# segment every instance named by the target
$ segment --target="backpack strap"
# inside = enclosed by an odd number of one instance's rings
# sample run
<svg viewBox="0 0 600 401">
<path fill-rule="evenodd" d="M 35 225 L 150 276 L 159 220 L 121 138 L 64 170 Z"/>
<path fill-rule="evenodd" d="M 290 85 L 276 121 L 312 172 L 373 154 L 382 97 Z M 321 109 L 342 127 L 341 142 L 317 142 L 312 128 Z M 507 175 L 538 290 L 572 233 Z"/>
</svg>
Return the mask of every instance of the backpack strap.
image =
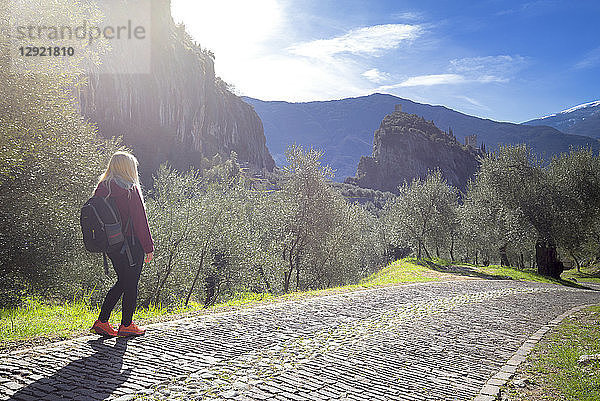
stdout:
<svg viewBox="0 0 600 401">
<path fill-rule="evenodd" d="M 94 213 L 101 226 L 104 227 L 104 223 L 99 215 L 97 210 L 92 203 L 89 203 L 83 207 L 90 207 Z"/>
<path fill-rule="evenodd" d="M 131 250 L 127 241 L 127 232 L 129 228 L 132 223 L 132 219 L 131 215 L 129 202 L 128 201 L 129 216 L 127 222 L 123 231 L 125 239 L 124 244 L 125 249 L 124 250 L 126 252 L 128 259 L 130 267 L 136 266 L 135 265 L 131 252 Z M 132 229 L 132 245 L 135 245 L 135 235 L 133 232 L 133 227 Z M 122 253 L 123 253 L 123 248 L 121 252 Z"/>
<path fill-rule="evenodd" d="M 103 260 L 105 275 L 107 275 L 108 277 L 109 273 L 108 266 L 107 255 L 104 251 L 103 254 Z"/>
<path fill-rule="evenodd" d="M 116 215 L 115 211 L 108 201 L 107 198 L 103 197 L 101 197 L 107 207 L 111 213 L 116 223 L 117 222 L 121 223 L 120 214 L 117 218 L 117 213 Z"/>
<path fill-rule="evenodd" d="M 121 250 L 121 254 L 126 253 L 128 258 L 129 264 L 131 267 L 135 265 L 129 244 L 128 245 L 126 234 L 131 221 L 131 216 L 129 216 L 128 220 L 125 227 L 124 231 L 125 242 L 124 240 L 123 246 Z M 135 242 L 135 235 L 133 238 L 134 244 Z"/>
<path fill-rule="evenodd" d="M 127 232 L 131 223 L 132 217 L 131 219 L 131 215 L 130 215 L 124 228 L 123 229 L 124 238 L 127 234 Z"/>
<path fill-rule="evenodd" d="M 125 253 L 127 256 L 129 263 L 130 267 L 136 266 L 133 260 L 133 258 L 130 247 L 127 242 L 127 240 L 125 240 L 122 247 L 120 252 L 121 254 Z"/>
<path fill-rule="evenodd" d="M 126 233 L 131 222 L 132 221 L 131 206 L 130 202 L 128 202 L 128 205 L 129 217 L 126 225 L 125 232 Z M 132 229 L 132 245 L 135 246 L 135 230 L 133 226 Z"/>
</svg>

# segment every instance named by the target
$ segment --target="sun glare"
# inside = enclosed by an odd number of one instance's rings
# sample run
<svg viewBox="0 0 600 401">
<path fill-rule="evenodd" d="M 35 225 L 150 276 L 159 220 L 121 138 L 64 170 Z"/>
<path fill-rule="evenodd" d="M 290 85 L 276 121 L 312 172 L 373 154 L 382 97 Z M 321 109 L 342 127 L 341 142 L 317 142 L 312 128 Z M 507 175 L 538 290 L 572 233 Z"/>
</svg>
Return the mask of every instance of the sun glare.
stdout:
<svg viewBox="0 0 600 401">
<path fill-rule="evenodd" d="M 270 37 L 280 25 L 282 20 L 282 6 L 275 0 L 223 0 L 219 1 L 207 0 L 172 0 L 172 11 L 175 21 L 184 23 L 193 37 L 197 38 L 201 45 L 213 51 L 218 56 L 225 56 L 230 53 L 249 52 L 257 51 L 261 43 Z"/>
</svg>

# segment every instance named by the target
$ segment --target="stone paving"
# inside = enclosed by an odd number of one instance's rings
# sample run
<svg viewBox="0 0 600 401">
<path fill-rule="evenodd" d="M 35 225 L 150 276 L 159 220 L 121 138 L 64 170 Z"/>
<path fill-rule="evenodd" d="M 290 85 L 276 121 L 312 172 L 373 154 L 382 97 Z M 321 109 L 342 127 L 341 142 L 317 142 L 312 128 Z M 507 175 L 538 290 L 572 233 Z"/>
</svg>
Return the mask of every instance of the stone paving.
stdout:
<svg viewBox="0 0 600 401">
<path fill-rule="evenodd" d="M 494 280 L 470 280 L 388 287 L 263 306 L 165 323 L 151 327 L 146 336 L 129 340 L 86 337 L 41 348 L 0 356 L 0 400 L 127 400 L 135 398 L 154 400 L 207 400 L 212 399 L 293 401 L 312 400 L 471 400 L 532 333 L 551 320 L 575 306 L 600 302 L 600 292 L 581 290 L 545 284 Z"/>
</svg>

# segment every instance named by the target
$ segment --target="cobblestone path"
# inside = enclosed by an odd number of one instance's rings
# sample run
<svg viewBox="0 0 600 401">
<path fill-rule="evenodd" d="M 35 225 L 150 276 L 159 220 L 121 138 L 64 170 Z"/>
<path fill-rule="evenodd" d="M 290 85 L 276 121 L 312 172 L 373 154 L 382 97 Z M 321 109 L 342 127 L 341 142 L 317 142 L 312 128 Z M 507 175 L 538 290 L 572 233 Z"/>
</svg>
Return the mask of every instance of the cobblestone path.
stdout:
<svg viewBox="0 0 600 401">
<path fill-rule="evenodd" d="M 388 287 L 270 305 L 170 322 L 152 327 L 146 336 L 129 340 L 86 337 L 32 350 L 0 356 L 0 399 L 39 400 L 131 399 L 135 396 L 153 400 L 179 399 L 290 400 L 471 400 L 490 377 L 495 374 L 527 338 L 541 326 L 574 306 L 600 302 L 600 292 L 580 290 L 550 285 L 507 281 L 470 280 Z"/>
</svg>

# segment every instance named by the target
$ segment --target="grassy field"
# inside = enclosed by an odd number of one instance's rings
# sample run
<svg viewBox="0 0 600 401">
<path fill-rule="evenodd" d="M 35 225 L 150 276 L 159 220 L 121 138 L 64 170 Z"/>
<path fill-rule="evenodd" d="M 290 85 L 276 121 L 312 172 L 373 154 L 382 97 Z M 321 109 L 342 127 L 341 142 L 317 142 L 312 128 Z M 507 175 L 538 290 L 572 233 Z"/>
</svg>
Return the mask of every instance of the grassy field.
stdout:
<svg viewBox="0 0 600 401">
<path fill-rule="evenodd" d="M 535 269 L 528 268 L 520 269 L 512 267 L 493 265 L 484 266 L 465 263 L 459 263 L 441 259 L 435 259 L 428 260 L 421 260 L 419 261 L 413 260 L 413 263 L 421 264 L 437 271 L 450 273 L 456 275 L 470 276 L 471 277 L 493 279 L 508 279 L 522 281 L 538 282 L 578 287 L 582 287 L 573 280 L 571 276 L 564 277 L 560 280 L 551 278 L 538 274 Z"/>
<path fill-rule="evenodd" d="M 589 268 L 591 267 L 583 267 L 580 273 L 575 269 L 566 270 L 561 276 L 563 279 L 574 280 L 578 282 L 585 282 L 596 283 L 600 284 L 600 268 L 595 267 Z"/>
<path fill-rule="evenodd" d="M 78 299 L 60 304 L 52 304 L 45 302 L 38 298 L 28 298 L 20 308 L 8 309 L 0 308 L 0 350 L 27 345 L 33 345 L 44 342 L 49 339 L 59 340 L 85 334 L 99 315 L 99 306 L 90 304 L 86 299 Z M 182 314 L 201 306 L 194 304 L 187 308 L 174 308 L 169 310 L 153 305 L 146 309 L 139 308 L 134 315 L 134 321 L 154 321 L 156 318 L 170 314 Z M 121 314 L 120 310 L 114 310 L 110 320 L 114 325 L 120 324 Z"/>
<path fill-rule="evenodd" d="M 514 280 L 550 283 L 575 287 L 579 287 L 579 285 L 569 277 L 562 276 L 561 281 L 538 274 L 536 270 L 527 268 L 523 269 L 517 269 L 504 266 L 491 265 L 477 268 L 482 272 L 500 276 L 507 276 Z"/>
<path fill-rule="evenodd" d="M 495 266 L 484 267 L 465 264 L 455 264 L 441 259 L 421 260 L 406 258 L 392 263 L 356 284 L 326 289 L 292 293 L 276 296 L 269 294 L 241 293 L 234 298 L 206 309 L 200 304 L 192 302 L 188 307 L 178 306 L 167 308 L 155 304 L 146 309 L 138 309 L 134 317 L 134 321 L 147 324 L 186 316 L 217 312 L 269 302 L 278 302 L 316 296 L 321 296 L 382 286 L 447 280 L 485 278 L 508 278 L 516 280 L 545 282 L 559 284 L 573 284 L 569 282 L 560 282 L 538 275 L 534 271 Z M 5 350 L 43 343 L 49 341 L 69 338 L 87 333 L 99 314 L 99 306 L 91 304 L 86 297 L 81 297 L 68 302 L 57 304 L 49 304 L 37 298 L 29 298 L 20 308 L 10 309 L 0 309 L 0 350 Z M 111 317 L 111 323 L 117 326 L 120 321 L 120 311 L 115 310 Z"/>
<path fill-rule="evenodd" d="M 57 341 L 89 333 L 90 328 L 99 315 L 100 306 L 91 304 L 87 299 L 78 299 L 60 304 L 51 304 L 43 301 L 38 298 L 28 298 L 21 307 L 12 309 L 0 308 L 0 352 L 44 343 L 50 340 Z M 206 309 L 200 303 L 192 302 L 186 307 L 182 305 L 167 308 L 160 305 L 151 305 L 147 308 L 137 308 L 133 318 L 136 323 L 147 324 L 159 322 L 200 312 L 214 312 L 265 301 L 273 297 L 268 294 L 244 293 L 238 295 L 234 298 Z M 116 328 L 120 324 L 121 312 L 117 306 L 111 315 L 110 321 Z"/>
<path fill-rule="evenodd" d="M 596 361 L 586 365 L 582 365 L 577 362 L 581 355 L 600 354 L 600 306 L 595 306 L 574 315 L 566 320 L 536 346 L 529 357 L 525 366 L 519 369 L 516 376 L 518 385 L 509 385 L 506 389 L 506 394 L 510 400 L 518 401 L 558 400 L 579 401 L 600 401 L 600 362 Z"/>
</svg>

